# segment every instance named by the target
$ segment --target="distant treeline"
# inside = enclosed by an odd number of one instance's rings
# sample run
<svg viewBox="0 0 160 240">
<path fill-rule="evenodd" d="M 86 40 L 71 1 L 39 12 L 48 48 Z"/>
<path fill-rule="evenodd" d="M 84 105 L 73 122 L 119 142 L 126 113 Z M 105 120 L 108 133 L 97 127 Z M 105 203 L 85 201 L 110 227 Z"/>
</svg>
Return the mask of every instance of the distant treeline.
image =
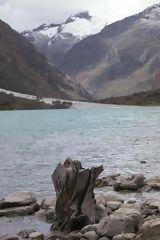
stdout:
<svg viewBox="0 0 160 240">
<path fill-rule="evenodd" d="M 71 107 L 72 106 L 72 102 L 64 101 L 62 102 L 58 100 L 57 101 L 53 101 L 52 104 L 47 104 L 42 101 L 41 102 L 38 98 L 34 100 L 17 97 L 11 94 L 9 95 L 5 93 L 0 93 L 0 110 L 30 110 L 47 109 L 67 109 Z"/>
<path fill-rule="evenodd" d="M 126 105 L 130 105 L 147 106 L 159 106 L 160 104 L 160 89 L 157 90 L 145 91 L 137 93 L 130 95 L 118 97 L 114 97 L 108 98 L 101 100 L 100 100 L 97 102 L 108 104 Z"/>
</svg>

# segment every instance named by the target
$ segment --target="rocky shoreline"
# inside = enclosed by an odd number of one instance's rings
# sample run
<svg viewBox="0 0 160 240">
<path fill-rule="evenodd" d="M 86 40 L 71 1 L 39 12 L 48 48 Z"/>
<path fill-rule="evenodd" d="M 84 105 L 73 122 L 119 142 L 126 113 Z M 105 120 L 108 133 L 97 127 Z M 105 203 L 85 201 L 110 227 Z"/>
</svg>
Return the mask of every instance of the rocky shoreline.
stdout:
<svg viewBox="0 0 160 240">
<path fill-rule="evenodd" d="M 34 239 L 44 240 L 42 239 L 51 240 L 86 240 L 84 239 L 93 240 L 160 240 L 160 198 L 154 198 L 152 193 L 160 191 L 160 177 L 154 177 L 150 179 L 146 179 L 142 174 L 138 174 L 128 177 L 115 174 L 116 175 L 107 176 L 102 178 L 98 178 L 95 185 L 96 189 L 95 198 L 95 223 L 85 226 L 81 229 L 70 232 L 63 232 L 55 231 L 52 224 L 55 222 L 55 213 L 56 199 L 55 195 L 46 197 L 39 203 L 38 203 L 34 194 L 29 192 L 17 192 L 9 195 L 0 200 L 0 240 L 9 240 Z M 23 228 L 19 231 L 13 234 L 10 230 L 10 228 L 7 229 L 4 235 L 1 229 L 7 222 L 14 227 L 14 223 L 18 217 L 20 222 L 30 215 L 31 217 L 30 225 L 26 224 L 27 228 Z M 132 193 L 140 193 L 149 192 L 151 193 L 149 197 L 136 200 L 132 198 Z M 43 223 L 40 228 L 34 228 L 32 220 L 33 216 L 35 220 L 43 221 Z M 49 232 L 44 231 L 43 226 L 44 222 L 50 230 Z M 124 194 L 131 195 L 131 198 L 126 198 Z M 103 188 L 103 192 L 98 192 L 96 191 Z"/>
</svg>

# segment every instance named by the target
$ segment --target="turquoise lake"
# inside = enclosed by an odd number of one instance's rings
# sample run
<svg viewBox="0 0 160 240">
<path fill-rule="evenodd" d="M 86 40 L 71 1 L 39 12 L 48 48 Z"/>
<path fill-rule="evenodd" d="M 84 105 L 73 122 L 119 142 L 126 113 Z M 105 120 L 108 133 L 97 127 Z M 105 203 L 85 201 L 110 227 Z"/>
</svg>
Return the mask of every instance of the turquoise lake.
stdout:
<svg viewBox="0 0 160 240">
<path fill-rule="evenodd" d="M 160 151 L 160 107 L 142 107 L 110 106 L 104 105 L 104 107 L 83 109 L 55 110 L 27 111 L 8 111 L 0 112 L 0 197 L 13 192 L 21 190 L 28 190 L 34 192 L 37 196 L 41 196 L 54 193 L 51 175 L 55 167 L 59 162 L 63 162 L 68 157 L 82 161 L 84 167 L 89 167 L 103 164 L 105 169 L 103 175 L 108 175 L 114 173 L 121 173 L 125 174 L 138 173 L 144 173 L 146 176 L 159 175 Z M 140 164 L 141 160 L 146 160 L 147 164 Z"/>
</svg>

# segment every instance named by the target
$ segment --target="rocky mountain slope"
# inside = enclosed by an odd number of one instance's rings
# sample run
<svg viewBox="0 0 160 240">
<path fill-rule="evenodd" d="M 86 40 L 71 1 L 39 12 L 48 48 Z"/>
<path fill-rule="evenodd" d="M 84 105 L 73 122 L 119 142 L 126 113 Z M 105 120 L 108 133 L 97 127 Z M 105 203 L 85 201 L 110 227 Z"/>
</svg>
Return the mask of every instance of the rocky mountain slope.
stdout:
<svg viewBox="0 0 160 240">
<path fill-rule="evenodd" d="M 160 83 L 159 79 L 160 71 L 160 4 L 157 4 L 136 15 L 124 19 L 107 26 L 98 34 L 89 37 L 76 44 L 65 56 L 61 65 L 62 69 L 74 77 L 85 87 L 94 94 L 95 98 L 104 98 L 112 96 L 119 96 L 126 95 L 145 90 L 160 89 Z"/>
<path fill-rule="evenodd" d="M 27 38 L 30 42 L 34 44 L 38 50 L 39 50 L 47 56 L 49 60 L 57 65 L 59 65 L 64 56 L 69 49 L 70 49 L 77 43 L 88 36 L 95 34 L 101 31 L 104 27 L 106 23 L 107 22 L 103 19 L 99 19 L 95 17 L 90 16 L 88 12 L 82 12 L 69 17 L 64 23 L 60 24 L 55 24 L 53 23 L 48 25 L 44 24 L 35 29 L 31 31 L 26 31 L 22 33 L 23 36 Z"/>
<path fill-rule="evenodd" d="M 0 88 L 6 89 L 14 91 L 42 96 L 48 96 L 58 98 L 68 99 L 72 98 L 77 99 L 83 99 L 89 96 L 87 92 L 78 84 L 74 81 L 68 76 L 64 74 L 60 71 L 54 66 L 49 65 L 46 57 L 36 51 L 33 45 L 28 42 L 25 38 L 18 33 L 12 29 L 4 22 L 0 21 Z"/>
</svg>

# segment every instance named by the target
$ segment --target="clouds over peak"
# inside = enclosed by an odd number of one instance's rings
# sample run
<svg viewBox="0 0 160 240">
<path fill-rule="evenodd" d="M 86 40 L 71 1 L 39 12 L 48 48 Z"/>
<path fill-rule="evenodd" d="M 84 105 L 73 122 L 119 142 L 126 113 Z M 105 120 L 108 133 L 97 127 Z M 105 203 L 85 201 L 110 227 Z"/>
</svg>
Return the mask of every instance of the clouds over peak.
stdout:
<svg viewBox="0 0 160 240">
<path fill-rule="evenodd" d="M 1 19 L 9 24 L 18 31 L 22 31 L 26 29 L 31 29 L 43 23 L 52 23 L 50 22 L 60 23 L 67 19 L 69 16 L 78 12 L 87 10 L 93 15 L 101 17 L 106 19 L 108 23 L 121 19 L 125 17 L 136 13 L 151 5 L 159 2 L 159 0 L 97 0 L 84 0 L 78 1 L 72 0 L 66 1 L 68 0 L 47 0 L 43 1 L 39 0 L 0 0 L 0 13 Z"/>
</svg>

